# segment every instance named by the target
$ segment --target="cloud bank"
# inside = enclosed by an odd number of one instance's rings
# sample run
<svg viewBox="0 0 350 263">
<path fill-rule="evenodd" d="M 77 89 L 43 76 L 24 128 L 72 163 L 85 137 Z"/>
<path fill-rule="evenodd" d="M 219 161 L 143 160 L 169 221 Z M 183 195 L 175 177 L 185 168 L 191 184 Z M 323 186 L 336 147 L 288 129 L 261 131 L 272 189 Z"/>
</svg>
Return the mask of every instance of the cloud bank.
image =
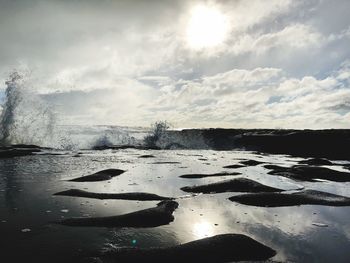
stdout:
<svg viewBox="0 0 350 263">
<path fill-rule="evenodd" d="M 297 128 L 350 128 L 350 19 L 346 11 L 350 9 L 350 2 L 345 0 L 329 1 L 318 0 L 306 1 L 278 0 L 274 1 L 251 0 L 201 1 L 43 1 L 12 1 L 0 0 L 0 84 L 2 95 L 5 88 L 5 81 L 12 70 L 24 68 L 31 71 L 28 84 L 55 106 L 64 124 L 91 124 L 146 125 L 159 119 L 167 119 L 177 127 Z M 186 31 L 191 12 L 198 4 L 215 8 L 228 18 L 229 27 L 226 39 L 218 45 L 208 48 L 194 49 L 190 47 L 186 38 Z"/>
</svg>

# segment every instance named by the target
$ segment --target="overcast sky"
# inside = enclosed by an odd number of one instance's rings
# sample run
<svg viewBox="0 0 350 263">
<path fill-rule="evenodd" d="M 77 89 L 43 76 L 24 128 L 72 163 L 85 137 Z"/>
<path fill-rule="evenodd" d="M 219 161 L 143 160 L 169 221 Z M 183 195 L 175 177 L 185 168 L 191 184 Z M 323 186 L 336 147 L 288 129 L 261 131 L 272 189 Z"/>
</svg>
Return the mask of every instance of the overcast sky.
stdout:
<svg viewBox="0 0 350 263">
<path fill-rule="evenodd" d="M 157 120 L 167 120 L 177 127 L 289 128 L 350 128 L 350 1 L 346 0 L 248 0 L 203 1 L 149 0 L 136 1 L 100 0 L 0 0 L 0 94 L 6 89 L 5 81 L 13 69 L 29 71 L 28 84 L 54 106 L 62 122 L 69 124 L 113 124 L 117 125 L 146 126 Z"/>
</svg>

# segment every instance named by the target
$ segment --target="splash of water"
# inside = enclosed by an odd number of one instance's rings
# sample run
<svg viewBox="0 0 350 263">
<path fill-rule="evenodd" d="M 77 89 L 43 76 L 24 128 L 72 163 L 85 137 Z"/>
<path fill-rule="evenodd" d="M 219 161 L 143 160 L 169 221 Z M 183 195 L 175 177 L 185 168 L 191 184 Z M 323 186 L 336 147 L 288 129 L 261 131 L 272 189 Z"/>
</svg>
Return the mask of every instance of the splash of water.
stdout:
<svg viewBox="0 0 350 263">
<path fill-rule="evenodd" d="M 54 127 L 56 121 L 54 112 L 48 104 L 41 99 L 39 95 L 32 91 L 26 80 L 25 76 L 17 72 L 13 72 L 5 83 L 6 84 L 5 97 L 0 118 L 0 141 L 2 145 L 17 144 L 35 144 L 39 145 L 50 146 L 48 142 L 52 141 Z"/>
</svg>

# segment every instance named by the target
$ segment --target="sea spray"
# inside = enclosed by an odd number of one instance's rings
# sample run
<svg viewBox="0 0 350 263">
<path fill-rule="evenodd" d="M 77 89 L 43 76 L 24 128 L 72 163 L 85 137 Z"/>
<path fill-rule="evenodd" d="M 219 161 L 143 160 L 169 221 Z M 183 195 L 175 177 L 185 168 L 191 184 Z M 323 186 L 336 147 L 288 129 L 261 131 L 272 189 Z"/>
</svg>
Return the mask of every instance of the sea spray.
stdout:
<svg viewBox="0 0 350 263">
<path fill-rule="evenodd" d="M 143 141 L 145 146 L 150 148 L 171 149 L 209 149 L 207 142 L 202 135 L 200 130 L 188 130 L 184 131 L 170 130 L 171 124 L 167 121 L 158 121 L 152 124 L 147 136 L 145 136 Z"/>
<path fill-rule="evenodd" d="M 28 77 L 16 71 L 11 74 L 6 82 L 5 99 L 2 109 L 0 120 L 0 140 L 2 145 L 17 144 L 35 144 L 43 146 L 50 146 L 53 138 L 53 132 L 55 125 L 55 115 L 50 106 L 35 93 L 30 86 L 26 78 Z"/>
</svg>

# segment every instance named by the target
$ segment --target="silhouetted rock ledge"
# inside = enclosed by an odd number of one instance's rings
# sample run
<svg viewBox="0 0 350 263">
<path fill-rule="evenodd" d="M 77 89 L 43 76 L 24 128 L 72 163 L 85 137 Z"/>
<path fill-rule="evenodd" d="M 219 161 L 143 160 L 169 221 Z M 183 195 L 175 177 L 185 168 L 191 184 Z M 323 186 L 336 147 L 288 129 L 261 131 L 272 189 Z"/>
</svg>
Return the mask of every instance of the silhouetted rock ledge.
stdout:
<svg viewBox="0 0 350 263">
<path fill-rule="evenodd" d="M 69 181 L 78 182 L 92 182 L 109 180 L 116 176 L 117 176 L 125 172 L 124 170 L 118 169 L 105 169 L 107 170 L 103 170 L 90 175 L 85 176 L 69 180 Z"/>
<path fill-rule="evenodd" d="M 160 248 L 149 248 L 145 249 L 141 248 L 119 248 L 115 251 L 110 251 L 104 254 L 101 258 L 107 262 L 129 263 L 138 262 L 171 263 L 177 263 L 181 262 L 188 263 L 220 263 L 238 261 L 259 261 L 266 260 L 276 255 L 276 251 L 266 246 L 247 236 L 239 234 L 223 234 L 194 241 L 170 247 Z"/>
<path fill-rule="evenodd" d="M 312 158 L 310 159 L 299 161 L 299 164 L 312 165 L 317 166 L 328 165 L 332 165 L 334 164 L 330 161 L 326 159 L 322 158 Z"/>
<path fill-rule="evenodd" d="M 101 217 L 73 218 L 65 219 L 56 223 L 69 226 L 76 226 L 105 227 L 133 227 L 137 228 L 148 227 L 155 227 L 168 224 L 174 220 L 174 218 L 172 214 L 178 206 L 178 203 L 174 201 L 163 201 L 158 203 L 156 207 L 146 209 L 126 214 L 114 216 L 105 217 Z"/>
<path fill-rule="evenodd" d="M 34 145 L 29 145 L 19 144 L 15 144 L 17 145 L 4 146 L 0 147 L 0 158 L 10 158 L 22 156 L 32 155 L 35 153 L 41 152 L 42 148 L 38 146 Z"/>
<path fill-rule="evenodd" d="M 319 191 L 313 190 L 306 190 L 293 193 L 263 193 L 245 194 L 233 196 L 229 198 L 229 200 L 243 204 L 248 205 L 262 207 L 278 207 L 287 206 L 310 205 L 340 206 L 350 206 L 350 198 Z"/>
<path fill-rule="evenodd" d="M 185 174 L 180 176 L 181 178 L 196 179 L 210 177 L 228 176 L 230 176 L 240 175 L 242 173 L 234 172 L 229 173 L 227 172 L 220 172 L 222 173 L 205 174 Z"/>
<path fill-rule="evenodd" d="M 217 128 L 215 129 L 186 129 L 179 131 L 169 131 L 170 135 L 185 140 L 189 138 L 188 142 L 191 143 L 194 137 L 204 141 L 209 148 L 215 150 L 237 150 L 239 149 L 251 151 L 257 151 L 261 153 L 282 154 L 286 154 L 308 158 L 313 157 L 342 160 L 350 160 L 350 129 L 307 130 L 269 129 L 227 129 Z"/>
<path fill-rule="evenodd" d="M 253 180 L 248 179 L 244 178 L 236 178 L 238 179 L 227 180 L 215 183 L 207 184 L 203 185 L 187 186 L 180 189 L 186 192 L 199 193 L 211 193 L 234 192 L 279 192 L 284 190 L 264 185 Z"/>
<path fill-rule="evenodd" d="M 100 200 L 111 199 L 127 200 L 148 201 L 152 201 L 171 200 L 175 198 L 173 198 L 160 196 L 155 194 L 138 192 L 122 193 L 97 193 L 76 189 L 72 189 L 68 190 L 56 193 L 53 195 L 61 196 L 80 197 L 89 198 L 102 199 Z"/>
<path fill-rule="evenodd" d="M 312 166 L 302 165 L 297 165 L 290 167 L 285 167 L 274 165 L 264 165 L 265 169 L 273 170 L 267 173 L 271 175 L 276 175 L 290 178 L 295 180 L 304 181 L 308 181 L 312 182 L 316 179 L 320 179 L 338 182 L 350 182 L 350 173 L 338 171 L 331 169 L 323 167 Z"/>
</svg>

